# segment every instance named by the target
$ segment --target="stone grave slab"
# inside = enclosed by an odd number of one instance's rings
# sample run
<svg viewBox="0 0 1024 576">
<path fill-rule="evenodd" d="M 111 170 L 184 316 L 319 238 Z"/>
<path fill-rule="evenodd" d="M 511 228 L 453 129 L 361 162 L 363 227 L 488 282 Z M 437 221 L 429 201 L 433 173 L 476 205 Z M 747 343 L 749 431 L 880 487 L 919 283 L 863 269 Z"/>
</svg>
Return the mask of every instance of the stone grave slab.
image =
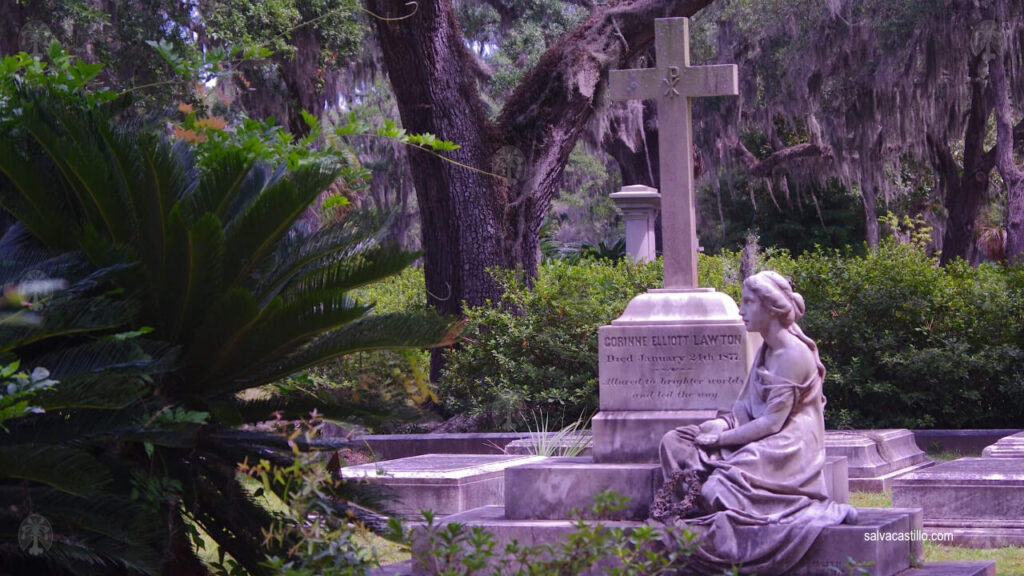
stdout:
<svg viewBox="0 0 1024 576">
<path fill-rule="evenodd" d="M 583 512 L 589 509 L 596 494 L 604 490 L 610 490 L 630 497 L 627 507 L 609 518 L 613 520 L 643 520 L 649 516 L 649 507 L 655 493 L 662 483 L 662 472 L 658 464 L 595 463 L 592 458 L 551 458 L 546 461 L 518 466 L 506 470 L 505 499 L 505 511 L 508 518 L 518 520 L 543 519 L 567 519 L 573 517 L 573 510 Z"/>
<path fill-rule="evenodd" d="M 896 479 L 892 488 L 894 506 L 909 506 L 922 508 L 924 512 L 924 526 L 927 532 L 952 534 L 954 545 L 977 548 L 987 548 L 1007 546 L 1024 546 L 1024 459 L 972 457 L 946 462 Z"/>
<path fill-rule="evenodd" d="M 801 562 L 788 573 L 805 576 L 834 575 L 836 568 L 844 568 L 848 557 L 860 563 L 873 563 L 865 567 L 867 573 L 876 576 L 892 576 L 902 573 L 923 560 L 923 544 L 900 535 L 911 534 L 921 530 L 921 510 L 893 509 L 860 509 L 857 524 L 845 524 L 826 528 Z M 524 546 L 551 544 L 565 537 L 575 529 L 574 522 L 569 520 L 515 520 L 506 518 L 506 512 L 503 506 L 488 506 L 448 517 L 439 523 L 457 522 L 468 527 L 480 526 L 494 534 L 499 551 L 514 540 Z M 414 539 L 412 569 L 412 574 L 426 574 L 424 562 L 429 561 L 425 554 L 426 538 L 422 528 L 418 528 Z M 641 521 L 603 521 L 607 527 L 629 529 L 644 525 Z M 930 574 L 985 574 L 987 563 L 973 566 L 982 571 L 944 572 L 917 572 L 915 576 Z M 928 570 L 927 566 L 917 570 Z"/>
<path fill-rule="evenodd" d="M 392 512 L 405 518 L 418 519 L 423 508 L 433 510 L 437 516 L 442 517 L 478 507 L 504 503 L 505 468 L 544 460 L 540 456 L 428 454 L 424 455 L 341 468 L 341 476 L 347 479 L 360 480 L 394 491 Z"/>
<path fill-rule="evenodd" d="M 882 429 L 876 430 L 826 431 L 826 453 L 830 456 L 844 456 L 848 459 L 849 489 L 855 491 L 865 491 L 882 492 L 890 489 L 895 478 L 935 464 L 918 446 L 913 433 L 905 429 Z"/>
<path fill-rule="evenodd" d="M 1001 439 L 984 449 L 982 453 L 982 457 L 999 458 L 1024 458 L 1024 432 L 1020 432 Z"/>
</svg>

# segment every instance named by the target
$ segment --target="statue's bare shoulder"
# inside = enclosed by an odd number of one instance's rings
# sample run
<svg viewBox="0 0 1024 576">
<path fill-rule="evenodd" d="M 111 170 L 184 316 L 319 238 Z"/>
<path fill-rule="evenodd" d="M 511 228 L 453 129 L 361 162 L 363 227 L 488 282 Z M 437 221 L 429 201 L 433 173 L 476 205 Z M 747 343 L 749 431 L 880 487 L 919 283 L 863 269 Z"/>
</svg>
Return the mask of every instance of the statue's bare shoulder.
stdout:
<svg viewBox="0 0 1024 576">
<path fill-rule="evenodd" d="M 817 370 L 817 366 L 814 355 L 810 348 L 793 335 L 787 334 L 785 338 L 786 345 L 772 351 L 767 359 L 765 368 L 774 376 L 796 383 L 802 383 L 813 377 Z"/>
</svg>

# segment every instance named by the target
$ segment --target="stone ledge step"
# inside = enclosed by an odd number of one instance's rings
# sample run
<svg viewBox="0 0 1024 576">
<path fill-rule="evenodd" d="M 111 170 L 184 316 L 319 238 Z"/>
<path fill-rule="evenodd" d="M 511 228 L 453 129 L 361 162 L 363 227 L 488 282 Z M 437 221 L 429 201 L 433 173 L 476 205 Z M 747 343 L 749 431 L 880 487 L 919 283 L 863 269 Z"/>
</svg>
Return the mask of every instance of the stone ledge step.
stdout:
<svg viewBox="0 0 1024 576">
<path fill-rule="evenodd" d="M 999 548 L 1010 546 L 1024 547 L 1024 527 L 1020 527 L 1020 522 L 1015 526 L 1008 527 L 995 524 L 968 527 L 962 526 L 952 526 L 940 523 L 931 523 L 926 520 L 924 524 L 924 532 L 931 534 L 950 534 L 952 539 L 941 543 L 947 545 L 968 548 L 984 549 Z"/>
<path fill-rule="evenodd" d="M 836 569 L 844 569 L 849 558 L 860 564 L 870 564 L 865 568 L 871 576 L 895 576 L 923 560 L 923 544 L 920 540 L 900 539 L 899 534 L 911 534 L 921 529 L 921 511 L 914 509 L 860 509 L 857 524 L 833 526 L 825 529 L 800 563 L 787 574 L 805 576 L 834 575 Z M 440 526 L 454 521 L 469 527 L 482 527 L 494 535 L 498 551 L 514 540 L 522 546 L 550 544 L 564 537 L 575 529 L 574 522 L 567 520 L 511 520 L 506 518 L 503 506 L 486 506 L 451 516 L 441 521 Z M 413 550 L 414 567 L 425 552 L 425 534 L 419 528 Z M 603 525 L 613 528 L 631 529 L 644 524 L 636 521 L 603 521 Z M 871 537 L 873 533 L 892 534 L 892 537 Z"/>
<path fill-rule="evenodd" d="M 888 473 L 877 477 L 867 477 L 855 478 L 851 476 L 848 483 L 850 491 L 883 492 L 891 490 L 897 479 L 909 474 L 934 466 L 935 462 L 928 460 L 903 468 Z"/>
<path fill-rule="evenodd" d="M 896 479 L 893 486 L 893 503 L 897 506 L 922 507 L 924 514 L 924 526 L 928 531 L 953 534 L 953 545 L 977 548 L 989 548 L 1010 545 L 1024 546 L 1024 520 L 1021 513 L 1024 508 L 1024 459 L 972 457 L 942 463 L 933 467 Z"/>
<path fill-rule="evenodd" d="M 899 574 L 899 576 L 996 576 L 995 562 L 989 561 L 977 561 L 975 562 L 954 562 L 932 563 L 916 568 L 911 569 Z"/>
<path fill-rule="evenodd" d="M 996 576 L 995 563 L 991 561 L 978 561 L 974 562 L 948 562 L 927 564 L 901 572 L 896 576 Z M 370 571 L 370 576 L 412 576 L 412 560 L 383 566 Z"/>
</svg>

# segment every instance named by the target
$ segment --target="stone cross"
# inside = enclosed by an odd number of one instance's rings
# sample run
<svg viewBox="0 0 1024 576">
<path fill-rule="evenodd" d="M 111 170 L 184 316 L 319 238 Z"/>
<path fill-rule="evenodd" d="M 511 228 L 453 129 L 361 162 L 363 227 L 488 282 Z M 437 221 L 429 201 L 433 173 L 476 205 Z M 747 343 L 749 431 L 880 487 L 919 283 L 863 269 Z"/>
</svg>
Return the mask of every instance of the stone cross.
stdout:
<svg viewBox="0 0 1024 576">
<path fill-rule="evenodd" d="M 697 287 L 697 250 L 690 98 L 711 96 L 738 95 L 738 74 L 736 65 L 720 65 L 693 67 L 689 65 L 688 18 L 668 18 L 655 20 L 655 48 L 657 69 L 610 70 L 610 92 L 613 100 L 652 99 L 657 100 L 660 161 L 660 188 L 662 196 L 662 217 L 664 272 L 664 287 L 668 289 L 692 289 Z"/>
</svg>

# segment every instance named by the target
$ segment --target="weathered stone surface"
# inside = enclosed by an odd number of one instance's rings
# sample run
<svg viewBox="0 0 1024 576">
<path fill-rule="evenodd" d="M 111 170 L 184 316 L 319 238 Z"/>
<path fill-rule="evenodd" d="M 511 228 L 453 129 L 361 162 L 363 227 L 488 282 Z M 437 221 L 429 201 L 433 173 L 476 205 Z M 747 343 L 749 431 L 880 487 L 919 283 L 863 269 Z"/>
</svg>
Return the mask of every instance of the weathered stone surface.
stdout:
<svg viewBox="0 0 1024 576">
<path fill-rule="evenodd" d="M 746 378 L 745 328 L 738 323 L 731 325 L 682 325 L 606 326 L 599 329 L 599 389 L 601 410 L 671 410 L 696 409 L 727 410 L 732 406 Z"/>
<path fill-rule="evenodd" d="M 879 576 L 893 576 L 910 568 L 911 563 L 922 561 L 923 548 L 920 541 L 913 542 L 899 535 L 912 533 L 921 527 L 920 511 L 897 509 L 860 509 L 858 522 L 854 525 L 846 524 L 825 528 L 805 558 L 787 574 L 814 575 L 834 575 L 834 567 L 844 567 L 848 557 L 859 563 L 873 562 L 872 566 L 864 566 L 868 574 Z M 506 518 L 503 506 L 489 506 L 449 517 L 441 522 L 458 522 L 468 527 L 481 526 L 495 535 L 497 551 L 514 540 L 523 546 L 550 545 L 565 537 L 575 529 L 573 522 L 566 520 L 511 520 Z M 413 548 L 413 574 L 426 574 L 420 563 L 425 559 L 425 537 L 422 529 L 418 529 Z M 606 521 L 605 526 L 628 529 L 643 525 L 639 522 Z M 985 574 L 982 572 L 964 572 L 964 574 Z M 930 572 L 920 572 L 915 576 L 922 576 Z M 876 533 L 882 536 L 871 536 Z"/>
<path fill-rule="evenodd" d="M 919 448 L 911 431 L 904 429 L 884 429 L 878 430 L 826 431 L 826 453 L 831 456 L 844 456 L 848 458 L 849 490 L 884 492 L 891 488 L 894 479 L 902 475 L 933 465 L 933 461 Z"/>
<path fill-rule="evenodd" d="M 551 458 L 541 462 L 526 464 L 507 469 L 505 473 L 505 512 L 508 519 L 517 520 L 540 519 L 571 519 L 575 511 L 589 517 L 585 512 L 593 505 L 595 495 L 604 490 L 611 490 L 630 499 L 625 508 L 606 518 L 616 520 L 645 520 L 649 515 L 649 506 L 654 494 L 662 482 L 661 468 L 656 464 L 618 464 L 596 463 L 590 458 Z"/>
<path fill-rule="evenodd" d="M 841 503 L 849 504 L 849 489 L 848 466 L 847 458 L 844 456 L 826 456 L 826 462 L 823 470 L 829 498 Z"/>
<path fill-rule="evenodd" d="M 982 456 L 994 458 L 1024 458 L 1024 432 L 1020 432 L 1001 439 L 983 450 Z"/>
<path fill-rule="evenodd" d="M 452 433 L 363 435 L 354 440 L 365 446 L 378 460 L 391 460 L 427 454 L 502 454 L 505 446 L 511 442 L 527 437 L 530 433 L 517 432 L 513 433 Z"/>
<path fill-rule="evenodd" d="M 594 440 L 592 447 L 594 459 L 599 462 L 621 462 L 654 463 L 658 462 L 658 446 L 663 435 L 678 426 L 701 423 L 716 416 L 717 410 L 691 410 L 663 411 L 652 410 L 648 411 L 601 411 L 590 421 Z"/>
<path fill-rule="evenodd" d="M 1020 429 L 969 429 L 947 430 L 941 429 L 937 430 L 914 430 L 915 439 L 920 448 L 930 451 L 940 451 L 956 453 L 966 457 L 979 455 L 984 448 L 996 442 L 1000 439 L 1021 431 Z"/>
<path fill-rule="evenodd" d="M 718 411 L 730 409 L 744 383 L 750 363 L 745 330 L 734 301 L 726 295 L 707 289 L 691 290 L 652 290 L 633 299 L 619 318 L 599 329 L 599 382 L 600 412 L 592 422 L 594 438 L 593 455 L 598 462 L 658 462 L 658 445 L 663 434 L 678 426 L 696 424 L 715 417 Z"/>
<path fill-rule="evenodd" d="M 984 548 L 1024 544 L 1024 459 L 998 458 L 962 458 L 898 478 L 893 485 L 893 502 L 895 506 L 921 507 L 924 512 L 924 525 L 927 532 L 952 534 L 954 545 Z"/>
<path fill-rule="evenodd" d="M 953 562 L 931 563 L 918 568 L 913 568 L 900 574 L 900 576 L 996 576 L 996 563 L 991 561 L 983 561 L 979 562 Z"/>
<path fill-rule="evenodd" d="M 625 221 L 626 249 L 627 254 L 634 262 L 651 262 L 657 258 L 655 246 L 655 224 L 656 216 L 660 208 L 660 195 L 655 188 L 642 185 L 629 185 L 622 188 L 620 192 L 611 194 L 610 197 L 622 213 Z"/>
<path fill-rule="evenodd" d="M 684 18 L 662 18 L 655 21 L 655 45 L 657 68 L 609 71 L 609 94 L 613 100 L 653 99 L 657 101 L 659 131 L 660 179 L 663 194 L 662 207 L 664 286 L 668 288 L 697 288 L 697 244 L 690 98 L 738 94 L 738 68 L 734 65 L 690 66 L 688 40 L 688 20 Z"/>
<path fill-rule="evenodd" d="M 487 505 L 504 503 L 504 470 L 509 467 L 543 460 L 544 457 L 499 455 L 446 455 L 430 454 L 419 456 L 343 468 L 341 472 L 342 478 L 362 480 L 392 490 L 396 496 L 391 511 L 400 516 L 408 518 L 419 518 L 421 510 L 431 509 L 440 517 Z"/>
</svg>

